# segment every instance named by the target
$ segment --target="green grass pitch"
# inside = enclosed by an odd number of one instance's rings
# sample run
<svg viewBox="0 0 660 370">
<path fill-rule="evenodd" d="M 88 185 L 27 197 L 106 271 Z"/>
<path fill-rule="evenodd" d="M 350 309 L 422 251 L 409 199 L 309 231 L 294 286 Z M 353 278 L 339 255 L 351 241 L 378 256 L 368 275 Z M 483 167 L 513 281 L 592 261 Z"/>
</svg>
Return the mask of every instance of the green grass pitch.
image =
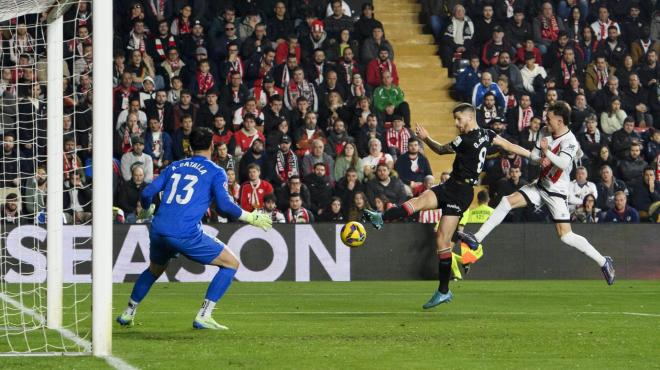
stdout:
<svg viewBox="0 0 660 370">
<path fill-rule="evenodd" d="M 602 281 L 467 281 L 451 284 L 455 297 L 452 303 L 427 311 L 420 308 L 436 287 L 433 281 L 389 282 L 235 283 L 215 310 L 215 319 L 231 328 L 226 332 L 196 331 L 190 327 L 205 292 L 206 284 L 178 283 L 156 284 L 138 311 L 137 324 L 134 328 L 114 327 L 113 353 L 135 367 L 147 369 L 253 368 L 258 369 L 385 369 L 394 368 L 417 369 L 548 368 L 641 369 L 660 368 L 660 283 L 656 281 L 619 281 L 610 288 Z M 82 369 L 109 368 L 103 360 L 87 357 L 12 358 L 0 358 L 2 369 Z M 115 284 L 114 312 L 124 309 L 132 284 Z M 6 350 L 5 343 L 0 343 L 0 350 Z"/>
</svg>

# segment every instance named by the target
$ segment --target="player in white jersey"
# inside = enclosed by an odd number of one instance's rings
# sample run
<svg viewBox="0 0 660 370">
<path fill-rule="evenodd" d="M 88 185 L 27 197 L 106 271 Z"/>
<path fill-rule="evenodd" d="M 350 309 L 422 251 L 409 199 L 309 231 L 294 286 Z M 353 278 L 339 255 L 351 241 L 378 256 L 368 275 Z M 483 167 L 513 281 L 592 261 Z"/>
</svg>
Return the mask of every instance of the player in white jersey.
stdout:
<svg viewBox="0 0 660 370">
<path fill-rule="evenodd" d="M 493 229 L 502 222 L 511 209 L 525 207 L 529 205 L 540 206 L 544 204 L 549 208 L 559 236 L 561 241 L 579 250 L 594 260 L 599 265 L 608 284 L 612 285 L 615 280 L 615 272 L 612 258 L 602 255 L 583 237 L 572 232 L 567 201 L 567 196 L 573 160 L 581 154 L 578 142 L 568 127 L 570 114 L 567 103 L 557 102 L 548 109 L 548 127 L 550 135 L 540 138 L 531 156 L 532 162 L 541 164 L 542 169 L 539 179 L 531 184 L 524 186 L 518 191 L 502 199 L 491 216 L 476 233 L 464 232 L 458 232 L 459 237 L 472 247 L 477 247 Z"/>
</svg>

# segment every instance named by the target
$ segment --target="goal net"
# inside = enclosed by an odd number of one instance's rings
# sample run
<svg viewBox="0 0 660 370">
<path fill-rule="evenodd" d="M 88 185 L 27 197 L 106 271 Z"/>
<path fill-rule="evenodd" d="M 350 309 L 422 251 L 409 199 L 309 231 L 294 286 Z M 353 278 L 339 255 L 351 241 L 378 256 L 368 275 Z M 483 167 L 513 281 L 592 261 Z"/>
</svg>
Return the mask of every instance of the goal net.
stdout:
<svg viewBox="0 0 660 370">
<path fill-rule="evenodd" d="M 23 0 L 0 0 L 0 133 L 2 137 L 2 153 L 0 157 L 0 353 L 7 355 L 27 354 L 31 355 L 87 353 L 91 352 L 92 304 L 92 174 L 92 54 L 91 1 Z"/>
</svg>

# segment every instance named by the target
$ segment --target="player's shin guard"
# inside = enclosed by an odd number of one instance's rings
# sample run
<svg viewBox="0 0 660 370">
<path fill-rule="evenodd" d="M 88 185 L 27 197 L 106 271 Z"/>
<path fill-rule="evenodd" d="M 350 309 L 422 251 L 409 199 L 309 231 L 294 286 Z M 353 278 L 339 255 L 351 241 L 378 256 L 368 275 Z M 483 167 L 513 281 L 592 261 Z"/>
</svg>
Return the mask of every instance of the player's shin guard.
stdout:
<svg viewBox="0 0 660 370">
<path fill-rule="evenodd" d="M 392 207 L 383 213 L 383 221 L 389 221 L 398 220 L 407 217 L 411 216 L 415 211 L 411 204 L 408 201 L 398 206 Z"/>
<path fill-rule="evenodd" d="M 438 252 L 439 270 L 439 285 L 438 292 L 445 294 L 449 291 L 449 284 L 451 273 L 452 258 L 452 254 L 451 249 L 447 249 Z"/>
<path fill-rule="evenodd" d="M 159 278 L 156 276 L 147 268 L 139 277 L 134 286 L 130 297 L 129 306 L 135 306 L 142 301 L 149 291 L 154 282 Z"/>
<path fill-rule="evenodd" d="M 504 196 L 492 214 L 484 224 L 480 228 L 474 235 L 479 242 L 482 242 L 489 233 L 497 226 L 501 223 L 512 208 L 507 198 Z"/>
<path fill-rule="evenodd" d="M 572 232 L 569 232 L 561 237 L 561 241 L 570 246 L 575 248 L 585 254 L 592 259 L 601 267 L 605 265 L 606 261 L 605 257 L 600 254 L 588 241 L 587 239 L 579 235 Z"/>
</svg>

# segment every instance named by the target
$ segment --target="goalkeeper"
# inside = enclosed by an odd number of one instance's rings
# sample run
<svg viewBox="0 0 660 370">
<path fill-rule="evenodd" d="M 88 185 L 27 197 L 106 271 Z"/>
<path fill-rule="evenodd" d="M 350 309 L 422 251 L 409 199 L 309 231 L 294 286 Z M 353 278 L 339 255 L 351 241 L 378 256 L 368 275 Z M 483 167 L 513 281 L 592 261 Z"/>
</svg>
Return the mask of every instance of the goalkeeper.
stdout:
<svg viewBox="0 0 660 370">
<path fill-rule="evenodd" d="M 139 217 L 148 218 L 154 213 L 155 207 L 151 199 L 162 190 L 162 199 L 158 210 L 155 215 L 150 232 L 150 266 L 140 276 L 134 286 L 126 310 L 116 319 L 119 324 L 127 326 L 133 325 L 137 307 L 147 294 L 152 285 L 166 269 L 170 259 L 182 254 L 194 261 L 207 265 L 214 265 L 220 268 L 210 283 L 203 303 L 193 323 L 193 327 L 199 329 L 228 329 L 215 321 L 211 315 L 216 303 L 228 289 L 239 266 L 237 258 L 221 241 L 204 233 L 201 227 L 201 219 L 214 198 L 218 211 L 266 230 L 271 228 L 272 222 L 269 216 L 256 211 L 248 213 L 235 204 L 227 190 L 227 176 L 224 170 L 209 160 L 213 150 L 212 131 L 207 128 L 194 128 L 189 137 L 190 146 L 194 153 L 193 157 L 172 163 L 149 185 L 141 193 L 141 203 L 144 208 Z"/>
<path fill-rule="evenodd" d="M 494 210 L 488 206 L 490 199 L 487 190 L 481 190 L 477 195 L 478 206 L 470 209 L 464 213 L 459 223 L 458 230 L 462 231 L 466 224 L 483 224 L 490 217 Z M 452 253 L 452 272 L 455 279 L 462 279 L 462 275 L 459 266 L 459 262 L 463 267 L 466 274 L 468 273 L 471 265 L 480 259 L 483 255 L 483 250 L 480 244 L 476 250 L 469 249 L 471 248 L 464 243 L 460 243 L 460 250 L 461 254 Z"/>
</svg>

